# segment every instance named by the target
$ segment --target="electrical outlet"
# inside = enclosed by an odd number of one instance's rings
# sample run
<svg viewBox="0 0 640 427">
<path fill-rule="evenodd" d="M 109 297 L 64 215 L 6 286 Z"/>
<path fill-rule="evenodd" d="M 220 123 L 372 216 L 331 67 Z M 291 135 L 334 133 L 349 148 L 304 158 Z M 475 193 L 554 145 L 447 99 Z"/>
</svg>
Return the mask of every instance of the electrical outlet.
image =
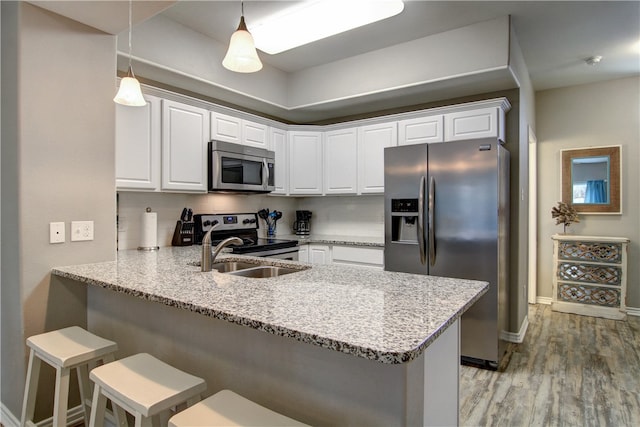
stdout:
<svg viewBox="0 0 640 427">
<path fill-rule="evenodd" d="M 50 225 L 50 244 L 59 243 L 65 243 L 65 222 L 52 222 L 48 225 Z"/>
<path fill-rule="evenodd" d="M 71 241 L 88 241 L 94 239 L 94 225 L 93 221 L 71 221 Z"/>
</svg>

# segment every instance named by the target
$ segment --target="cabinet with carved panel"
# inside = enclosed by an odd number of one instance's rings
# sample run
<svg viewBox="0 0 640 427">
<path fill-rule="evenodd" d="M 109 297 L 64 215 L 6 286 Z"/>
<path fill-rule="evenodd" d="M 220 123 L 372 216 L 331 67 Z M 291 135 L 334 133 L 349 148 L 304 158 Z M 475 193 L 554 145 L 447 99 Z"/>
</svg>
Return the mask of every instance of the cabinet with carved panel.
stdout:
<svg viewBox="0 0 640 427">
<path fill-rule="evenodd" d="M 630 240 L 626 238 L 566 235 L 557 235 L 552 236 L 554 243 L 554 260 L 552 310 L 557 311 L 622 320 L 626 318 L 626 308 L 625 304 L 627 275 L 627 247 Z"/>
</svg>

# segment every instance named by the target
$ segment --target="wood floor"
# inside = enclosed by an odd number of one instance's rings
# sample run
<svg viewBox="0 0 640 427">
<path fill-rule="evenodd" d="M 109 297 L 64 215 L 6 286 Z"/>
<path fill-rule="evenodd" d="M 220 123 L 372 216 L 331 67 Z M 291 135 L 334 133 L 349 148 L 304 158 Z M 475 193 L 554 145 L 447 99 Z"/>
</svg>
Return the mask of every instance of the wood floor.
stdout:
<svg viewBox="0 0 640 427">
<path fill-rule="evenodd" d="M 510 362 L 504 372 L 495 372 L 462 366 L 460 392 L 460 423 L 464 426 L 640 426 L 640 317 L 629 316 L 626 322 L 555 312 L 547 305 L 537 304 L 529 307 L 529 327 L 523 344 L 512 345 Z"/>
</svg>

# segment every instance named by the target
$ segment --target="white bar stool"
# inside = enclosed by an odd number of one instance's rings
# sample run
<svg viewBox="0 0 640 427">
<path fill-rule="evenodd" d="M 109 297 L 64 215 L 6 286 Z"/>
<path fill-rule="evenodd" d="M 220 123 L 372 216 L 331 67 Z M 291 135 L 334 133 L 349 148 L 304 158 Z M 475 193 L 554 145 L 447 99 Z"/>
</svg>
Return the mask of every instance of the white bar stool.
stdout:
<svg viewBox="0 0 640 427">
<path fill-rule="evenodd" d="M 229 390 L 223 390 L 173 416 L 169 421 L 169 427 L 202 427 L 225 426 L 309 426 L 266 408 Z"/>
<path fill-rule="evenodd" d="M 95 384 L 90 422 L 90 427 L 103 426 L 107 398 L 111 400 L 116 418 L 116 422 L 120 425 L 126 425 L 126 420 L 122 418 L 122 412 L 117 409 L 123 409 L 134 416 L 136 427 L 151 425 L 153 419 L 160 420 L 156 416 L 174 407 L 185 403 L 190 406 L 198 402 L 206 388 L 206 384 L 204 380 L 179 370 L 165 363 L 146 353 L 141 353 L 94 368 L 90 373 L 90 378 Z"/>
<path fill-rule="evenodd" d="M 81 400 L 81 409 L 85 422 L 89 419 L 89 410 L 88 405 L 91 400 L 91 389 L 89 385 L 89 364 L 94 364 L 100 361 L 104 363 L 114 361 L 114 353 L 117 349 L 116 343 L 97 336 L 77 326 L 74 326 L 33 336 L 27 339 L 27 344 L 30 349 L 29 361 L 25 387 L 21 419 L 21 426 L 34 426 L 33 420 L 41 361 L 45 362 L 56 369 L 56 377 L 54 399 L 54 410 L 52 422 L 54 427 L 66 426 L 68 413 L 68 397 L 70 370 L 76 368 Z"/>
</svg>

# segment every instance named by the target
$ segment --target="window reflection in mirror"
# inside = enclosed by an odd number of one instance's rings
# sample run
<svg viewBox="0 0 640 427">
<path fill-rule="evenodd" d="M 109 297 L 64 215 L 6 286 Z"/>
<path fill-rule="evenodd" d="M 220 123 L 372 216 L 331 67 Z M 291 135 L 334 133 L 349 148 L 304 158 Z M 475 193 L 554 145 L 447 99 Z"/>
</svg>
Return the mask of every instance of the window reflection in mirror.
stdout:
<svg viewBox="0 0 640 427">
<path fill-rule="evenodd" d="M 610 191 L 609 188 L 609 168 L 610 160 L 609 156 L 597 156 L 593 157 L 581 157 L 573 158 L 571 164 L 572 174 L 573 204 L 582 204 L 586 203 L 601 204 L 608 204 Z"/>
<path fill-rule="evenodd" d="M 584 213 L 621 213 L 620 190 L 620 146 L 611 146 L 580 149 L 562 150 L 562 201 L 572 205 L 577 212 Z"/>
</svg>

